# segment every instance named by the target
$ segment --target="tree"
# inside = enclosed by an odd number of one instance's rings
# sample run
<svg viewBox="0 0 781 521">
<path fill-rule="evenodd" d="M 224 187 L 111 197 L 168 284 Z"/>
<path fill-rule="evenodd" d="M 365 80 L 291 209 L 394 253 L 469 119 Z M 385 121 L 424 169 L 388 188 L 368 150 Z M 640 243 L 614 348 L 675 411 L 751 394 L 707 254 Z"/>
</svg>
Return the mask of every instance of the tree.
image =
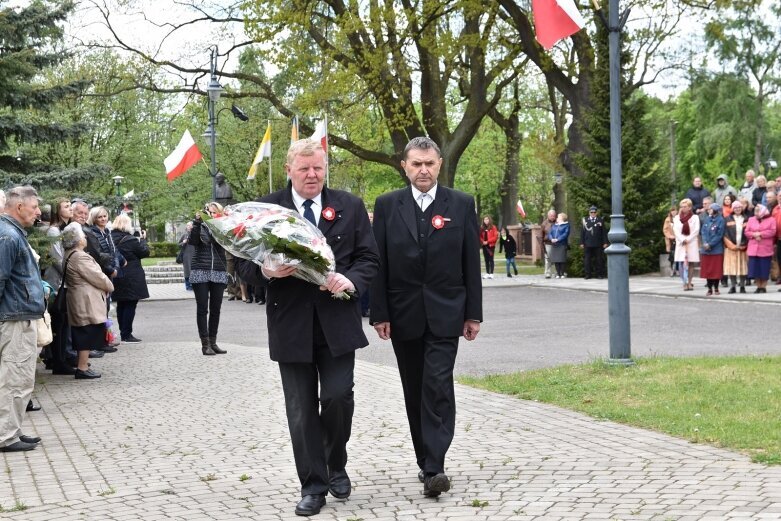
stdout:
<svg viewBox="0 0 781 521">
<path fill-rule="evenodd" d="M 594 87 L 595 55 L 593 38 L 586 29 L 579 31 L 571 36 L 567 43 L 561 44 L 551 52 L 546 52 L 535 39 L 535 34 L 528 7 L 530 3 L 517 0 L 497 0 L 502 9 L 500 15 L 515 27 L 519 51 L 540 69 L 551 91 L 551 106 L 563 149 L 560 161 L 571 176 L 577 177 L 581 175 L 576 157 L 589 152 L 583 136 L 585 120 L 595 97 L 591 95 Z M 663 49 L 662 44 L 669 38 L 675 35 L 683 14 L 692 8 L 692 2 L 657 2 L 653 0 L 636 0 L 625 4 L 630 6 L 640 13 L 633 21 L 633 37 L 630 43 L 631 51 L 621 65 L 624 72 L 629 75 L 629 81 L 625 86 L 630 92 L 653 82 L 668 70 L 679 68 L 683 66 L 675 54 L 679 49 L 668 51 Z M 571 121 L 564 135 L 564 123 L 571 110 Z M 561 101 L 553 91 L 560 93 Z"/>
<path fill-rule="evenodd" d="M 781 35 L 778 30 L 777 22 L 781 14 L 781 4 L 775 1 L 766 3 L 761 0 L 743 0 L 733 2 L 727 13 L 721 13 L 707 24 L 705 34 L 709 48 L 714 49 L 723 64 L 731 65 L 735 72 L 756 85 L 756 92 L 753 97 L 756 107 L 756 117 L 753 128 L 755 136 L 753 164 L 755 170 L 759 171 L 761 162 L 766 130 L 765 126 L 764 111 L 770 97 L 777 93 L 781 84 Z"/>
<path fill-rule="evenodd" d="M 645 273 L 658 270 L 658 257 L 662 243 L 660 227 L 665 215 L 670 185 L 660 167 L 653 134 L 647 120 L 646 97 L 640 92 L 631 93 L 628 88 L 629 80 L 626 73 L 621 76 L 622 140 L 623 205 L 629 245 L 631 249 L 629 260 L 630 273 Z M 595 35 L 596 66 L 594 71 L 591 108 L 586 115 L 583 135 L 588 151 L 576 158 L 582 171 L 582 176 L 572 178 L 571 200 L 581 216 L 591 204 L 606 212 L 611 206 L 609 56 L 608 31 L 600 24 Z M 621 60 L 626 58 L 626 50 L 622 49 Z"/>
<path fill-rule="evenodd" d="M 26 7 L 20 8 L 7 7 L 7 2 L 3 0 L 0 4 L 0 119 L 0 178 L 5 184 L 28 183 L 38 186 L 69 186 L 76 180 L 94 177 L 100 173 L 100 168 L 64 168 L 43 155 L 29 155 L 27 146 L 44 143 L 53 143 L 78 137 L 87 129 L 83 123 L 65 124 L 48 120 L 47 113 L 57 102 L 78 95 L 88 84 L 87 80 L 47 85 L 37 83 L 41 73 L 61 62 L 67 55 L 56 47 L 64 35 L 59 25 L 73 9 L 72 1 L 50 2 L 43 0 L 35 0 Z"/>
<path fill-rule="evenodd" d="M 753 163 L 757 108 L 753 100 L 754 94 L 746 79 L 730 74 L 714 74 L 698 73 L 690 88 L 680 96 L 668 116 L 676 122 L 675 128 L 677 175 L 677 195 L 681 195 L 689 188 L 694 177 L 699 176 L 708 187 L 715 187 L 717 175 L 727 174 L 734 182 L 742 178 L 743 172 Z"/>
<path fill-rule="evenodd" d="M 519 74 L 513 66 L 518 50 L 504 47 L 497 6 L 473 0 L 428 0 L 418 5 L 407 0 L 361 3 L 338 0 L 302 1 L 275 0 L 246 2 L 246 17 L 228 8 L 217 13 L 208 13 L 206 8 L 193 4 L 199 14 L 196 19 L 170 23 L 171 34 L 190 29 L 196 21 L 215 24 L 246 23 L 254 40 L 264 43 L 264 54 L 281 70 L 295 79 L 286 95 L 279 95 L 271 84 L 258 74 L 222 71 L 222 78 L 233 78 L 256 87 L 226 94 L 235 97 L 255 96 L 268 99 L 285 118 L 295 116 L 294 105 L 310 114 L 332 112 L 342 116 L 342 112 L 377 107 L 391 144 L 378 150 L 334 132 L 329 137 L 331 144 L 344 149 L 362 159 L 394 167 L 403 178 L 399 164 L 403 148 L 412 137 L 429 135 L 440 145 L 445 161 L 440 179 L 443 184 L 452 186 L 458 162 L 488 111 L 500 100 L 503 88 Z M 187 75 L 203 76 L 208 72 L 204 67 L 184 65 L 143 51 L 135 43 L 124 41 L 112 27 L 108 10 L 100 8 L 118 46 L 159 67 L 187 77 L 184 87 L 166 88 L 146 79 L 136 82 L 139 87 L 165 92 L 206 92 Z M 241 40 L 219 56 L 221 61 L 254 42 Z M 280 26 L 296 37 L 279 39 Z M 309 134 L 313 129 L 304 121 L 302 131 Z"/>
</svg>

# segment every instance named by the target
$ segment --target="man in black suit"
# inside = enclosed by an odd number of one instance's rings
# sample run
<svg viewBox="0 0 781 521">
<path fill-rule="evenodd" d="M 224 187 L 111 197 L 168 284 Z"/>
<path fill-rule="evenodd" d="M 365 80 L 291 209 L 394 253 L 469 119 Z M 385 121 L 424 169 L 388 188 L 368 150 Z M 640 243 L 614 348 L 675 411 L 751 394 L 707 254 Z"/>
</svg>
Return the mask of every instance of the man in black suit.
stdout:
<svg viewBox="0 0 781 521">
<path fill-rule="evenodd" d="M 452 441 L 455 427 L 455 402 L 453 372 L 460 335 L 470 341 L 477 337 L 482 319 L 481 279 L 479 234 L 474 198 L 436 183 L 442 160 L 438 145 L 427 137 L 414 138 L 406 147 L 401 165 L 410 181 L 409 187 L 380 196 L 375 203 L 373 227 L 380 254 L 380 270 L 371 288 L 371 321 L 382 340 L 391 339 L 399 368 L 413 444 L 420 471 L 418 477 L 424 484 L 424 496 L 437 497 L 451 487 L 444 468 L 446 453 Z"/>
<path fill-rule="evenodd" d="M 600 279 L 605 277 L 604 249 L 608 246 L 607 232 L 602 217 L 597 215 L 597 207 L 592 205 L 589 209 L 589 216 L 582 219 L 581 237 L 580 246 L 584 251 L 584 278 L 589 279 L 595 276 Z"/>
<path fill-rule="evenodd" d="M 324 188 L 325 154 L 319 143 L 308 139 L 293 143 L 288 152 L 286 169 L 291 181 L 287 188 L 264 197 L 259 200 L 296 210 L 320 229 L 334 252 L 337 271 L 329 276 L 325 286 L 320 287 L 292 276 L 296 268 L 290 265 L 274 269 L 261 268 L 267 290 L 266 295 L 270 358 L 279 364 L 289 426 L 297 471 L 302 487 L 302 498 L 294 512 L 303 516 L 317 515 L 324 504 L 327 491 L 337 498 L 349 497 L 352 485 L 345 469 L 347 461 L 346 445 L 350 436 L 354 405 L 353 394 L 354 351 L 369 344 L 362 327 L 360 298 L 378 271 L 378 254 L 364 202 L 347 192 Z M 332 295 L 342 291 L 353 291 L 356 295 L 350 300 L 335 299 Z M 244 277 L 247 264 L 241 263 L 236 268 Z"/>
</svg>

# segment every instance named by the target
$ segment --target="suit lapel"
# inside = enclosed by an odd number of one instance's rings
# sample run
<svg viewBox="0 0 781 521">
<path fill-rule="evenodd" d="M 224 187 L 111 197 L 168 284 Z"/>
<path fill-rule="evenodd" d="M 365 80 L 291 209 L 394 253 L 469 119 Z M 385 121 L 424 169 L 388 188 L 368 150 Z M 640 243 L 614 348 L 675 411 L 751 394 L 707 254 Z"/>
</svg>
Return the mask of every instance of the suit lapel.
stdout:
<svg viewBox="0 0 781 521">
<path fill-rule="evenodd" d="M 410 188 L 408 188 L 402 192 L 397 204 L 399 213 L 402 219 L 416 243 L 418 242 L 417 235 L 417 231 L 415 207 L 415 202 L 412 196 L 412 192 Z"/>
<path fill-rule="evenodd" d="M 445 218 L 451 217 L 447 214 L 449 206 L 449 194 L 441 185 L 437 189 L 437 196 L 432 203 L 432 210 L 431 214 L 432 218 L 438 215 Z M 433 225 L 429 224 L 428 237 L 436 230 Z M 444 227 L 448 226 L 448 222 L 444 222 Z"/>
<path fill-rule="evenodd" d="M 292 196 L 292 187 L 288 186 L 286 190 L 284 191 L 280 200 L 279 205 L 292 210 L 297 211 L 297 209 L 294 203 Z"/>
<path fill-rule="evenodd" d="M 337 193 L 331 193 L 327 188 L 323 188 L 321 196 L 322 211 L 318 223 L 318 227 L 325 236 L 335 223 L 342 219 L 343 207 L 343 202 Z M 333 216 L 330 220 L 325 217 L 324 213 L 328 213 Z M 330 208 L 334 213 L 326 212 L 325 210 Z"/>
</svg>

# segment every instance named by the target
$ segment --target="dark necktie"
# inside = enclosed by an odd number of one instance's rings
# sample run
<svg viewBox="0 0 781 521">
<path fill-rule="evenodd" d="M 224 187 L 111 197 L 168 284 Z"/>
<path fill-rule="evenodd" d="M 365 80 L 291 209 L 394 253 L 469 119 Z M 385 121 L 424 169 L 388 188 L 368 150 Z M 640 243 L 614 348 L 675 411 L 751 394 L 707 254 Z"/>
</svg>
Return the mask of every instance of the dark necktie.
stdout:
<svg viewBox="0 0 781 521">
<path fill-rule="evenodd" d="M 315 219 L 314 213 L 311 207 L 314 201 L 308 199 L 303 202 L 304 210 L 303 217 L 309 221 L 315 226 L 317 226 L 317 223 Z"/>
</svg>

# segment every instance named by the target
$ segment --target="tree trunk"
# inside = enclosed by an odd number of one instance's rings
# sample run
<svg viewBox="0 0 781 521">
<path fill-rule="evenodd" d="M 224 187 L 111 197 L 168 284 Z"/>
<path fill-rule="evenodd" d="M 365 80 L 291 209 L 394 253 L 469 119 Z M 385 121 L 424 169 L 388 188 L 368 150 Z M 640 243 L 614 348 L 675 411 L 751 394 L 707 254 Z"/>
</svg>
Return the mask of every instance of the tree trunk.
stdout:
<svg viewBox="0 0 781 521">
<path fill-rule="evenodd" d="M 522 143 L 522 135 L 519 128 L 517 115 L 514 115 L 509 118 L 510 123 L 509 128 L 505 129 L 506 143 L 506 159 L 504 175 L 500 189 L 501 203 L 501 213 L 500 226 L 514 225 L 518 223 L 518 214 L 516 208 L 516 204 L 518 197 L 519 156 Z"/>
</svg>

